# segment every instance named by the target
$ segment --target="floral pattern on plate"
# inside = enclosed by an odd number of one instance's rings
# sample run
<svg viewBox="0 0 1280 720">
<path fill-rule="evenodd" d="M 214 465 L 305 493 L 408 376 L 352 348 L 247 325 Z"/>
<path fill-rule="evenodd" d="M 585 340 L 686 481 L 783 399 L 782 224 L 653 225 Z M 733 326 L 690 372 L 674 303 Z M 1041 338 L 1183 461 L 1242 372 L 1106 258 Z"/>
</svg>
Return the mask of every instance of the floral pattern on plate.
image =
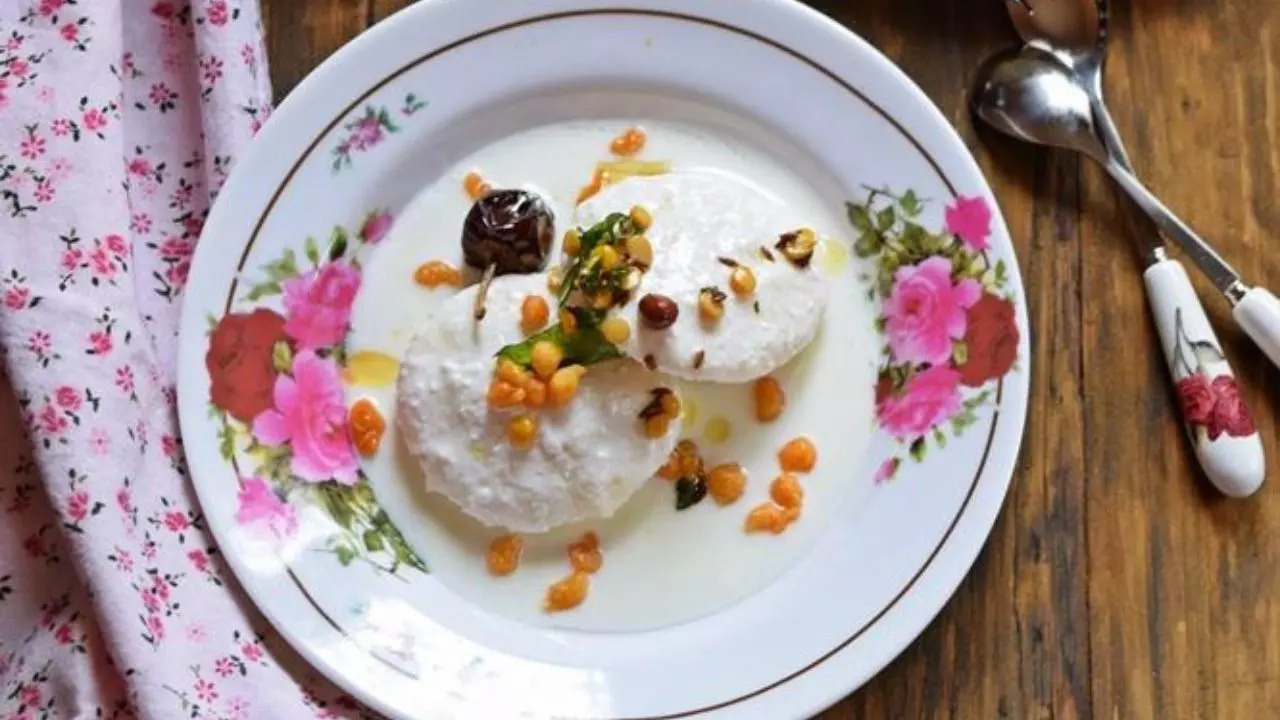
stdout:
<svg viewBox="0 0 1280 720">
<path fill-rule="evenodd" d="M 1008 273 L 1003 259 L 991 265 L 986 258 L 993 214 L 984 198 L 959 196 L 946 208 L 944 231 L 932 233 L 919 223 L 926 203 L 910 189 L 899 197 L 886 189 L 870 189 L 865 201 L 847 203 L 848 217 L 858 235 L 854 248 L 856 256 L 872 262 L 875 270 L 869 294 L 881 306 L 876 328 L 884 340 L 874 401 L 878 425 L 905 448 L 905 454 L 920 462 L 926 455 L 930 442 L 941 451 L 950 436 L 959 436 L 977 421 L 976 411 L 994 396 L 993 385 L 1015 366 L 1020 338 L 1013 295 L 1008 289 Z M 896 453 L 882 462 L 873 479 L 879 484 L 895 477 L 902 463 L 902 453 Z"/>
<path fill-rule="evenodd" d="M 362 116 L 347 122 L 343 126 L 345 135 L 332 152 L 332 168 L 335 173 L 352 167 L 354 155 L 368 151 L 382 143 L 388 135 L 400 132 L 401 128 L 393 119 L 393 113 L 385 106 L 367 105 Z M 419 99 L 415 93 L 408 93 L 397 113 L 402 117 L 410 117 L 426 107 L 426 102 Z"/>
<path fill-rule="evenodd" d="M 349 432 L 343 382 L 350 363 L 347 342 L 352 307 L 361 283 L 359 251 L 382 240 L 392 224 L 389 212 L 369 212 L 356 234 L 336 226 L 324 246 L 307 237 L 301 259 L 291 247 L 262 268 L 261 279 L 250 285 L 244 297 L 245 309 L 210 319 L 209 346 L 205 359 L 210 376 L 211 413 L 219 425 L 220 453 L 241 472 L 235 521 L 277 542 L 292 538 L 298 530 L 297 508 L 305 503 L 319 508 L 337 525 L 324 544 L 344 566 L 359 558 L 394 575 L 406 567 L 425 572 L 426 566 L 410 549 L 378 503 L 361 469 Z M 267 301 L 278 298 L 281 309 L 267 307 Z"/>
</svg>

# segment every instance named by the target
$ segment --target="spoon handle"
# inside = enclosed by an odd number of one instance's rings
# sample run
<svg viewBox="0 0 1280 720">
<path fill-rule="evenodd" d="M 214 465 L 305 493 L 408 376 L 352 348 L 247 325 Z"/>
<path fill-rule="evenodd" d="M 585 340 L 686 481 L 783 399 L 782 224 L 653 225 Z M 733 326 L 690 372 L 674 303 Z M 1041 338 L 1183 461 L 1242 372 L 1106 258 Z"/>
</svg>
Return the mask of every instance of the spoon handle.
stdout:
<svg viewBox="0 0 1280 720">
<path fill-rule="evenodd" d="M 1100 159 L 1107 171 L 1167 236 L 1173 239 L 1209 279 L 1219 291 L 1231 298 L 1240 285 L 1239 274 L 1205 241 L 1170 210 L 1128 170 L 1124 168 L 1116 158 L 1110 156 Z"/>
<path fill-rule="evenodd" d="M 1178 359 L 1179 329 L 1194 328 L 1197 336 L 1217 349 L 1218 343 L 1199 297 L 1190 284 L 1181 263 L 1167 258 L 1164 246 L 1152 219 L 1140 229 L 1149 264 L 1144 274 L 1149 300 L 1171 375 L 1175 381 L 1184 426 L 1206 477 L 1226 495 L 1236 497 L 1251 494 L 1265 479 L 1265 454 L 1258 434 L 1239 440 L 1210 439 L 1208 430 L 1200 431 L 1192 421 L 1197 408 L 1187 403 L 1184 391 L 1190 392 L 1194 384 L 1203 389 L 1203 384 L 1194 379 L 1180 384 L 1180 373 L 1185 371 Z M 1092 76 L 1092 103 L 1098 131 L 1113 161 L 1132 174 L 1132 168 L 1122 140 L 1102 99 L 1101 75 L 1096 70 Z M 1218 369 L 1234 381 L 1234 374 L 1224 357 Z M 1247 405 L 1236 403 L 1237 413 L 1248 413 Z M 1280 336 L 1276 336 L 1275 346 L 1280 352 Z M 1270 327 L 1280 328 L 1280 323 L 1271 323 Z M 1280 315 L 1280 302 L 1274 308 Z"/>
<path fill-rule="evenodd" d="M 1272 293 L 1264 288 L 1254 287 L 1246 292 L 1237 303 L 1233 311 L 1236 321 L 1275 364 L 1280 367 L 1280 300 Z"/>
<path fill-rule="evenodd" d="M 1265 457 L 1260 437 L 1239 395 L 1234 374 L 1222 350 L 1181 262 L 1165 259 L 1150 265 L 1143 274 L 1151 310 L 1170 372 L 1176 384 L 1185 427 L 1206 476 L 1224 494 L 1231 497 L 1245 497 L 1257 490 L 1265 479 Z M 1272 305 L 1259 314 L 1272 313 L 1269 320 L 1280 321 L 1280 302 L 1270 295 Z M 1276 349 L 1280 351 L 1280 334 L 1273 334 Z M 1268 326 L 1276 330 L 1280 325 L 1273 322 Z"/>
</svg>

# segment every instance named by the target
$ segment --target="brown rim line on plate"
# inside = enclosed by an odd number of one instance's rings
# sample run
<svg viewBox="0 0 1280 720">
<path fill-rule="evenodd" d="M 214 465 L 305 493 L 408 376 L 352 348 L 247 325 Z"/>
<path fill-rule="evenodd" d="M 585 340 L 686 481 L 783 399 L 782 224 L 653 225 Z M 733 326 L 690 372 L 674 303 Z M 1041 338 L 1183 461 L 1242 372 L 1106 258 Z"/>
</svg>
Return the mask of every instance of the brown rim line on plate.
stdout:
<svg viewBox="0 0 1280 720">
<path fill-rule="evenodd" d="M 503 24 L 465 37 L 419 56 L 377 82 L 340 111 L 308 145 L 273 192 L 260 216 L 236 266 L 236 272 L 229 287 L 223 314 L 230 312 L 240 276 L 263 227 L 278 201 L 301 167 L 325 138 L 353 111 L 375 93 L 407 72 L 436 57 L 474 41 L 507 31 L 541 23 L 577 17 L 606 15 L 658 17 L 709 26 L 751 39 L 781 52 L 821 73 L 872 109 L 910 143 L 927 162 L 954 198 L 956 188 L 923 144 L 882 108 L 854 86 L 831 70 L 795 49 L 752 31 L 715 20 L 669 11 L 618 8 L 557 12 Z M 672 720 L 690 717 L 722 709 L 764 694 L 810 671 L 847 647 L 873 627 L 907 594 L 929 568 L 948 541 L 968 508 L 986 466 L 999 422 L 1004 383 L 1003 377 L 997 383 L 994 409 L 980 461 L 957 512 L 923 564 L 888 604 L 848 637 L 806 665 L 777 680 L 744 694 L 710 705 L 667 715 L 615 717 L 611 720 Z M 345 638 L 359 647 L 359 643 L 319 607 L 291 569 L 288 576 L 316 611 Z M 391 664 L 371 653 L 383 665 Z"/>
</svg>

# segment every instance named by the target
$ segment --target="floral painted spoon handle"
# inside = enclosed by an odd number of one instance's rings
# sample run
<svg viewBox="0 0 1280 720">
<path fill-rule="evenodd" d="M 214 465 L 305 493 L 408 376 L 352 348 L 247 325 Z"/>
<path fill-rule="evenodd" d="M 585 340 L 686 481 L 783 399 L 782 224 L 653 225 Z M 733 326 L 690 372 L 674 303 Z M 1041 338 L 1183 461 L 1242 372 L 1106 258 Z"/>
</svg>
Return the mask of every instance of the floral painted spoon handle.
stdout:
<svg viewBox="0 0 1280 720">
<path fill-rule="evenodd" d="M 1235 376 L 1220 347 L 1208 319 L 1183 266 L 1177 260 L 1163 259 L 1150 265 L 1143 273 L 1150 306 L 1182 409 L 1184 423 L 1201 465 L 1208 477 L 1219 490 L 1230 497 L 1245 497 L 1257 490 L 1265 478 L 1265 460 L 1260 437 L 1246 406 L 1241 399 Z"/>
<path fill-rule="evenodd" d="M 1234 374 L 1225 357 L 1202 305 L 1180 261 L 1168 258 L 1153 219 L 1143 230 L 1149 264 L 1143 272 L 1150 307 L 1181 406 L 1184 425 L 1205 475 L 1221 492 L 1231 497 L 1245 497 L 1258 490 L 1265 478 L 1265 457 L 1261 440 L 1246 405 L 1242 401 Z M 1132 168 L 1121 137 L 1101 97 L 1100 85 L 1090 98 L 1096 126 L 1111 161 L 1126 171 Z M 1269 328 L 1280 327 L 1280 319 L 1270 318 Z M 1240 315 L 1241 305 L 1236 305 L 1237 321 L 1246 326 Z M 1208 253 L 1224 267 L 1229 267 L 1208 249 Z"/>
</svg>

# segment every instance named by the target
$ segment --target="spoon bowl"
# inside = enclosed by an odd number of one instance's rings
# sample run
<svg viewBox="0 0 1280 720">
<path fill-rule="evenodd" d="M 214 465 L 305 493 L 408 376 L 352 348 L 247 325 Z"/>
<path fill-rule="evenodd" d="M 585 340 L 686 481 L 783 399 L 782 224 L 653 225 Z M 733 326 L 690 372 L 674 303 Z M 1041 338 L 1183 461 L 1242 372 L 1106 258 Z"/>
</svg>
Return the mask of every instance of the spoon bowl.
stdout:
<svg viewBox="0 0 1280 720">
<path fill-rule="evenodd" d="M 1069 55 L 1083 58 L 1092 55 L 1105 36 L 1105 3 L 1098 0 L 1017 0 L 1010 3 L 1010 15 L 1020 35 L 1030 42 L 1039 41 L 1054 49 Z"/>
<path fill-rule="evenodd" d="M 1104 164 L 1108 161 L 1106 150 L 1095 130 L 1090 95 L 1078 82 L 1072 72 L 1050 54 L 1035 47 L 1028 47 L 1019 52 L 997 55 L 980 70 L 975 91 L 972 95 L 973 112 L 982 120 L 999 131 L 1022 140 L 1081 152 Z"/>
</svg>

